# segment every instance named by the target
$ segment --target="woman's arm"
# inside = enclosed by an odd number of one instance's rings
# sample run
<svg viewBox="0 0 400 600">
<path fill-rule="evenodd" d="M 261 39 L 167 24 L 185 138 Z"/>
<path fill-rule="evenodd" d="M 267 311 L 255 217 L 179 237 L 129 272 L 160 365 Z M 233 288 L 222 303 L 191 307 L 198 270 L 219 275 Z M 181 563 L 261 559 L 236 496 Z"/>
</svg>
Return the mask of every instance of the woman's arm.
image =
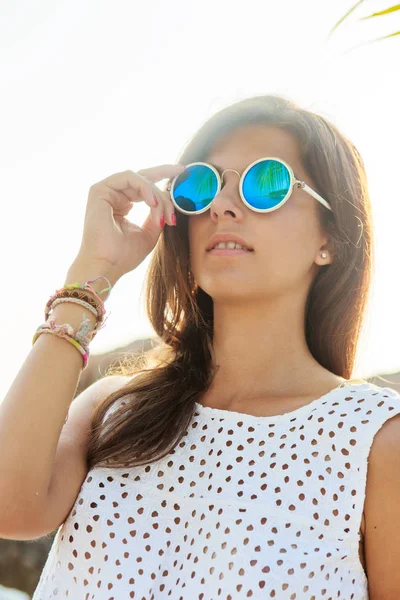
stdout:
<svg viewBox="0 0 400 600">
<path fill-rule="evenodd" d="M 396 415 L 384 423 L 375 436 L 369 456 L 365 506 L 366 527 L 365 532 L 365 553 L 368 576 L 370 600 L 400 600 L 400 415 Z"/>
</svg>

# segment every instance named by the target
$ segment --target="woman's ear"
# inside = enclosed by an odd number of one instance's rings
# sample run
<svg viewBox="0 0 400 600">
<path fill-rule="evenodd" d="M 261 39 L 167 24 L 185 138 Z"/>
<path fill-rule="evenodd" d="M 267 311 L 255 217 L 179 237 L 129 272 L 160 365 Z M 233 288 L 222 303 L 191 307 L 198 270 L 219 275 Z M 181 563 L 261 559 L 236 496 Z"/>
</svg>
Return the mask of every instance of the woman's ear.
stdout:
<svg viewBox="0 0 400 600">
<path fill-rule="evenodd" d="M 320 247 L 315 258 L 315 263 L 321 266 L 327 265 L 332 263 L 333 252 L 328 240 L 325 240 L 324 244 Z"/>
</svg>

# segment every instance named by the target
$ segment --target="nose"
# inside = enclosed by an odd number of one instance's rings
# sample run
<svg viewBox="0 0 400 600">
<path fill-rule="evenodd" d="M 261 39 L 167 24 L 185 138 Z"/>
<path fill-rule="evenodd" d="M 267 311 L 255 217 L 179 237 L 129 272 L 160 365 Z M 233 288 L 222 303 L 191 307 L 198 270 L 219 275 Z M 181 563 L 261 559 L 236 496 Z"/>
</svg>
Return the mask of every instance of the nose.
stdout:
<svg viewBox="0 0 400 600">
<path fill-rule="evenodd" d="M 218 194 L 214 198 L 210 207 L 210 213 L 212 217 L 219 217 L 227 213 L 231 214 L 237 218 L 243 214 L 244 205 L 241 200 L 239 190 L 240 173 L 234 169 L 225 169 L 221 176 L 221 188 Z M 227 171 L 232 171 L 237 174 L 238 177 L 231 176 L 229 182 L 229 188 L 227 183 L 224 186 L 224 176 Z"/>
</svg>

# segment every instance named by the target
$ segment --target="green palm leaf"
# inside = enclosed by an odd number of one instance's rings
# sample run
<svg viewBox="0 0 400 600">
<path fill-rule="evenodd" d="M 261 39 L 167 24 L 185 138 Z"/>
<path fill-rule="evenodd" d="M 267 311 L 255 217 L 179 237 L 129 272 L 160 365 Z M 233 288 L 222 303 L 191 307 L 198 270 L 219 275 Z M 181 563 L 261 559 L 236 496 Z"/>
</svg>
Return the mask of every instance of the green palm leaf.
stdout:
<svg viewBox="0 0 400 600">
<path fill-rule="evenodd" d="M 400 10 L 400 4 L 398 4 L 388 8 L 371 14 L 365 17 L 360 18 L 359 20 L 364 20 L 381 16 L 387 15 Z M 343 22 L 360 4 L 364 2 L 364 0 L 359 0 L 334 26 L 329 33 L 328 37 L 330 37 L 332 34 Z M 400 35 L 400 30 L 390 34 L 376 39 L 369 42 L 366 42 L 352 48 L 350 51 L 357 48 L 361 47 L 365 45 Z"/>
<path fill-rule="evenodd" d="M 365 42 L 355 47 L 356 48 L 367 45 L 371 43 L 372 43 L 393 37 L 399 35 L 400 35 L 400 31 L 397 31 L 393 33 L 379 38 L 377 38 L 369 42 Z"/>
<path fill-rule="evenodd" d="M 363 20 L 368 19 L 372 17 L 375 17 L 384 15 L 400 10 L 400 4 L 398 4 L 381 11 L 373 13 L 370 15 L 362 18 L 359 20 Z"/>
<path fill-rule="evenodd" d="M 328 38 L 343 22 L 358 6 L 364 2 L 364 0 L 359 0 L 342 18 L 338 21 L 329 33 L 329 34 Z"/>
<path fill-rule="evenodd" d="M 199 169 L 194 171 L 191 175 L 193 188 L 196 190 L 196 195 L 199 197 L 207 197 L 212 196 L 212 191 L 215 185 L 215 175 L 210 169 L 205 175 L 203 169 Z"/>
</svg>

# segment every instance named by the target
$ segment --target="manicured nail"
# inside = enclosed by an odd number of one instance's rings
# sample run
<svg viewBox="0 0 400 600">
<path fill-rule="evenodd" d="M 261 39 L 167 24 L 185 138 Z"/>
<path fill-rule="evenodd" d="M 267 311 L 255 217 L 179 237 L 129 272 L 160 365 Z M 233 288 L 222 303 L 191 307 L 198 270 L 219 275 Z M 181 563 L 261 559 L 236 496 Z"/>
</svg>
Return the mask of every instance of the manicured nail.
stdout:
<svg viewBox="0 0 400 600">
<path fill-rule="evenodd" d="M 173 225 L 176 225 L 176 214 L 174 213 L 172 213 L 171 218 Z"/>
<path fill-rule="evenodd" d="M 158 200 L 156 196 L 154 195 L 153 194 L 154 203 L 155 201 L 155 206 L 158 206 Z"/>
<path fill-rule="evenodd" d="M 160 224 L 161 228 L 164 228 L 165 223 L 165 219 L 164 214 L 162 214 L 160 220 Z"/>
</svg>

